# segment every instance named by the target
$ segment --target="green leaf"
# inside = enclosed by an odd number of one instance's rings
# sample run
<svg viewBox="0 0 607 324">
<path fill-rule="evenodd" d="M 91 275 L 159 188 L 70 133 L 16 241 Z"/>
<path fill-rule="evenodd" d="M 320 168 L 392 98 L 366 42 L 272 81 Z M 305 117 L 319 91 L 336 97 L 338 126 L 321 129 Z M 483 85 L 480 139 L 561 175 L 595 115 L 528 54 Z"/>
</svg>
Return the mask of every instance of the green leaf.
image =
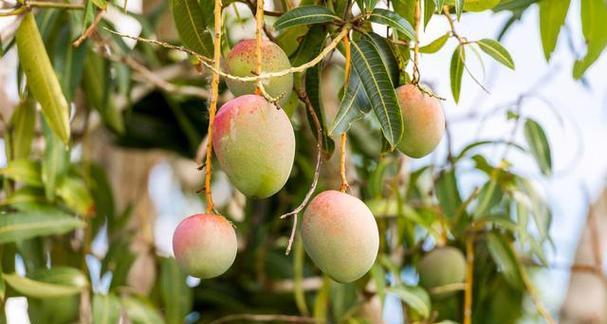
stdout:
<svg viewBox="0 0 607 324">
<path fill-rule="evenodd" d="M 12 180 L 26 184 L 34 186 L 42 186 L 41 167 L 39 162 L 23 159 L 9 161 L 6 167 L 0 169 L 0 175 Z"/>
<path fill-rule="evenodd" d="M 543 129 L 537 122 L 531 119 L 527 119 L 524 126 L 524 134 L 530 150 L 543 175 L 550 175 L 552 172 L 552 166 L 551 149 Z"/>
<path fill-rule="evenodd" d="M 380 123 L 384 136 L 391 146 L 396 146 L 402 137 L 403 131 L 403 122 L 401 112 L 388 70 L 381 58 L 377 48 L 373 42 L 366 34 L 358 41 L 352 41 L 352 65 L 360 77 L 364 92 L 369 99 L 372 107 Z"/>
<path fill-rule="evenodd" d="M 415 38 L 415 31 L 412 25 L 404 18 L 399 15 L 395 12 L 385 9 L 378 8 L 374 9 L 369 18 L 370 21 L 380 24 L 389 26 L 393 28 L 404 35 L 409 39 L 414 40 Z"/>
<path fill-rule="evenodd" d="M 122 300 L 122 305 L 124 306 L 128 319 L 134 324 L 163 324 L 164 322 L 160 314 L 149 302 L 139 298 L 131 297 L 123 297 Z"/>
<path fill-rule="evenodd" d="M 450 70 L 450 76 L 451 88 L 454 100 L 455 100 L 456 104 L 459 100 L 461 90 L 461 86 L 465 62 L 465 51 L 463 46 L 459 45 L 454 51 L 451 59 Z"/>
<path fill-rule="evenodd" d="M 420 47 L 419 51 L 422 53 L 432 54 L 437 52 L 445 45 L 448 40 L 450 36 L 449 33 L 447 33 L 432 41 L 430 44 Z"/>
<path fill-rule="evenodd" d="M 28 12 L 24 17 L 22 22 L 16 33 L 16 39 L 20 63 L 23 70 L 27 78 L 28 87 L 36 100 L 40 103 L 43 115 L 46 119 L 54 133 L 66 144 L 69 140 L 70 129 L 69 122 L 69 107 L 47 53 L 40 35 L 39 31 L 32 13 Z"/>
<path fill-rule="evenodd" d="M 502 194 L 498 184 L 498 179 L 492 178 L 484 184 L 479 193 L 478 199 L 478 203 L 475 208 L 473 212 L 473 217 L 478 218 L 486 215 L 491 209 L 494 206 L 501 200 Z"/>
<path fill-rule="evenodd" d="M 362 104 L 360 98 L 364 94 L 364 90 L 362 88 L 362 84 L 357 74 L 355 72 L 350 75 L 349 84 L 344 95 L 341 100 L 339 109 L 333 122 L 329 129 L 329 135 L 334 136 L 348 131 L 353 122 L 362 118 L 370 111 L 371 107 L 363 102 Z"/>
<path fill-rule="evenodd" d="M 4 214 L 0 219 L 0 244 L 19 241 L 39 236 L 58 235 L 69 232 L 85 225 L 82 221 L 53 207 L 42 205 L 37 205 L 36 208 Z"/>
<path fill-rule="evenodd" d="M 584 57 L 575 61 L 573 71 L 573 75 L 575 79 L 581 78 L 585 72 L 599 57 L 607 45 L 607 32 L 605 32 L 605 23 L 607 20 L 607 3 L 603 0 L 581 0 L 581 17 L 583 34 L 587 44 L 587 49 Z"/>
<path fill-rule="evenodd" d="M 163 258 L 161 261 L 161 271 L 160 275 L 161 293 L 164 307 L 164 311 L 166 322 L 170 324 L 174 323 L 177 324 L 185 322 L 185 317 L 190 311 L 192 304 L 192 291 L 186 284 L 186 275 L 182 273 L 174 259 L 170 258 Z"/>
<path fill-rule="evenodd" d="M 9 129 L 10 129 L 10 148 L 11 154 L 10 159 L 27 159 L 30 153 L 35 132 L 36 113 L 35 108 L 35 102 L 28 98 L 17 106 L 11 117 Z"/>
<path fill-rule="evenodd" d="M 63 284 L 57 284 L 34 280 L 26 277 L 22 277 L 15 273 L 11 274 L 4 273 L 3 276 L 6 283 L 19 293 L 29 297 L 40 298 L 54 298 L 74 295 L 80 293 L 83 289 L 82 287 Z"/>
<path fill-rule="evenodd" d="M 45 142 L 46 146 L 42 163 L 41 175 L 45 190 L 46 197 L 51 201 L 55 199 L 56 188 L 58 184 L 64 177 L 69 166 L 69 153 L 66 146 L 61 141 L 54 133 L 50 131 L 49 127 L 43 121 L 42 126 L 45 138 Z"/>
<path fill-rule="evenodd" d="M 96 6 L 100 9 L 105 10 L 107 6 L 107 1 L 105 0 L 91 0 L 95 5 Z"/>
<path fill-rule="evenodd" d="M 385 297 L 386 291 L 386 274 L 383 268 L 380 264 L 376 263 L 371 267 L 370 273 L 372 278 L 382 305 L 384 304 Z"/>
<path fill-rule="evenodd" d="M 460 193 L 458 185 L 457 178 L 453 169 L 448 169 L 441 172 L 438 178 L 435 186 L 436 188 L 436 194 L 440 205 L 447 217 L 453 217 L 456 213 L 463 202 Z"/>
<path fill-rule="evenodd" d="M 387 69 L 394 88 L 398 87 L 399 83 L 399 73 L 400 75 L 399 63 L 389 42 L 384 37 L 372 32 L 365 34 L 369 37 L 368 40 L 370 40 L 377 49 L 384 65 Z M 360 101 L 364 99 L 367 103 L 369 99 L 363 96 L 359 98 Z"/>
<path fill-rule="evenodd" d="M 501 272 L 508 283 L 515 287 L 522 287 L 522 279 L 519 266 L 519 262 L 509 242 L 503 237 L 495 233 L 488 233 L 486 236 L 488 248 L 491 256 L 498 267 L 498 270 Z"/>
<path fill-rule="evenodd" d="M 87 288 L 89 285 L 87 278 L 80 270 L 75 268 L 63 266 L 55 266 L 47 270 L 46 268 L 35 270 L 30 276 L 31 279 L 47 283 L 63 285 L 74 287 L 81 289 Z"/>
<path fill-rule="evenodd" d="M 422 288 L 418 286 L 399 285 L 395 287 L 389 287 L 386 291 L 395 295 L 404 302 L 413 310 L 419 314 L 424 319 L 429 317 L 431 308 L 430 298 L 427 292 Z"/>
<path fill-rule="evenodd" d="M 121 312 L 121 307 L 120 302 L 118 298 L 112 294 L 107 295 L 95 294 L 93 297 L 93 324 L 110 324 L 119 323 Z"/>
<path fill-rule="evenodd" d="M 484 39 L 477 41 L 477 43 L 480 49 L 500 63 L 510 68 L 510 69 L 514 69 L 514 63 L 512 58 L 508 51 L 498 42 L 494 40 L 490 39 Z"/>
<path fill-rule="evenodd" d="M 16 205 L 34 203 L 41 203 L 46 201 L 46 198 L 42 189 L 34 187 L 28 186 L 24 186 L 14 191 L 0 202 L 0 206 L 7 205 Z"/>
<path fill-rule="evenodd" d="M 274 29 L 280 30 L 294 26 L 305 25 L 318 24 L 342 20 L 335 15 L 326 7 L 314 5 L 310 5 L 308 6 L 302 6 L 291 10 L 282 15 L 274 24 Z"/>
<path fill-rule="evenodd" d="M 464 8 L 465 0 L 454 0 L 455 4 L 455 9 L 458 22 L 459 21 Z"/>
<path fill-rule="evenodd" d="M 69 208 L 76 213 L 83 216 L 90 217 L 95 211 L 95 203 L 89 190 L 84 182 L 80 177 L 69 176 L 62 179 L 57 188 L 57 193 Z"/>
<path fill-rule="evenodd" d="M 71 44 L 70 26 L 64 26 L 67 28 L 62 28 L 58 38 L 55 42 L 52 58 L 53 66 L 57 75 L 63 91 L 67 100 L 72 101 L 75 93 L 81 81 L 88 49 L 88 41 L 75 48 Z"/>
<path fill-rule="evenodd" d="M 173 19 L 181 40 L 185 46 L 204 56 L 209 57 L 213 55 L 213 43 L 212 36 L 205 26 L 210 26 L 210 22 L 206 21 L 205 17 L 201 8 L 196 0 L 171 0 L 169 2 Z"/>
<path fill-rule="evenodd" d="M 564 25 L 571 0 L 543 0 L 539 2 L 539 10 L 540 32 L 545 59 L 549 61 L 550 57 L 556 46 L 561 27 Z"/>
<path fill-rule="evenodd" d="M 424 0 L 424 29 L 426 28 L 436 9 L 436 5 L 435 0 Z"/>
</svg>

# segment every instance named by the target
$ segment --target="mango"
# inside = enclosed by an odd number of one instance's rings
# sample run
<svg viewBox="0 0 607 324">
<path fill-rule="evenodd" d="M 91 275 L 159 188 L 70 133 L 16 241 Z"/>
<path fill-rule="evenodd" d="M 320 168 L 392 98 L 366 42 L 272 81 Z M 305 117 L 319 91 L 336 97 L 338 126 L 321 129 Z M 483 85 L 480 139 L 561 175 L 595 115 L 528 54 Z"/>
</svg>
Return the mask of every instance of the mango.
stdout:
<svg viewBox="0 0 607 324">
<path fill-rule="evenodd" d="M 424 256 L 420 261 L 417 266 L 420 277 L 420 284 L 425 288 L 429 290 L 438 287 L 464 282 L 466 270 L 466 261 L 462 252 L 458 249 L 454 247 L 441 247 L 435 249 Z M 453 293 L 443 293 L 438 296 L 445 296 L 450 295 Z"/>
<path fill-rule="evenodd" d="M 368 207 L 359 199 L 348 194 L 333 190 L 329 190 L 319 194 L 311 201 L 303 215 L 301 232 L 304 246 L 306 252 L 318 267 L 336 281 L 344 283 L 355 281 L 368 272 L 377 257 L 379 246 L 379 236 L 378 227 L 374 217 Z"/>
<path fill-rule="evenodd" d="M 225 60 L 225 66 L 228 73 L 239 77 L 254 76 L 256 69 L 256 43 L 255 39 L 247 39 L 239 42 L 228 54 Z M 261 48 L 262 60 L 262 72 L 275 72 L 284 70 L 291 67 L 289 59 L 285 52 L 276 44 L 267 40 L 263 40 Z M 289 100 L 293 86 L 293 74 L 288 74 L 283 76 L 261 80 L 265 89 L 270 96 L 275 98 L 279 98 L 279 105 L 284 106 Z M 227 86 L 235 96 L 241 96 L 247 94 L 255 94 L 256 84 L 254 81 L 246 82 L 230 79 L 226 79 Z"/>
<path fill-rule="evenodd" d="M 278 109 L 261 96 L 253 95 L 244 95 L 231 100 L 224 104 L 218 112 L 215 121 L 215 130 L 213 134 L 213 147 L 221 167 L 236 188 L 245 195 L 252 198 L 266 198 L 278 192 L 285 184 L 290 174 L 293 165 L 295 154 L 295 137 L 293 128 L 286 114 L 282 109 Z"/>
<path fill-rule="evenodd" d="M 407 84 L 396 89 L 397 98 L 400 106 L 403 118 L 404 130 L 403 136 L 397 147 L 400 151 L 409 156 L 415 158 L 420 158 L 432 152 L 440 142 L 443 136 L 445 129 L 445 117 L 438 100 L 423 92 L 416 86 L 412 84 Z"/>
<path fill-rule="evenodd" d="M 235 231 L 231 223 L 222 216 L 210 214 L 197 214 L 188 217 L 181 221 L 177 227 L 173 235 L 173 250 L 175 257 L 177 263 L 183 271 L 189 275 L 203 279 L 207 279 L 219 276 L 228 270 L 233 263 L 235 259 L 237 251 L 237 240 Z"/>
</svg>

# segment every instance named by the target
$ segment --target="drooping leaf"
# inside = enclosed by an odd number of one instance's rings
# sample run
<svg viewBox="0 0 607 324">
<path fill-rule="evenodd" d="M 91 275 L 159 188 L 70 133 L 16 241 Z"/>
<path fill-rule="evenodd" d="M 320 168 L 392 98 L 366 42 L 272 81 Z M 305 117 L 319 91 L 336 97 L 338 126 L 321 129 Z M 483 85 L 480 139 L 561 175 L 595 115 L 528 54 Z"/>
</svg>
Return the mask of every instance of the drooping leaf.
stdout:
<svg viewBox="0 0 607 324">
<path fill-rule="evenodd" d="M 62 179 L 58 184 L 57 193 L 71 210 L 78 214 L 89 218 L 95 211 L 95 203 L 92 197 L 91 193 L 82 179 L 74 176 L 69 176 Z"/>
<path fill-rule="evenodd" d="M 93 295 L 93 324 L 111 324 L 118 323 L 120 319 L 121 306 L 118 298 L 112 294 L 104 295 L 98 294 Z"/>
<path fill-rule="evenodd" d="M 478 198 L 478 203 L 475 208 L 473 212 L 473 217 L 478 218 L 486 215 L 491 209 L 494 206 L 501 200 L 502 194 L 499 188 L 498 179 L 493 177 L 483 185 L 479 193 Z"/>
<path fill-rule="evenodd" d="M 347 132 L 353 122 L 362 118 L 369 112 L 371 108 L 370 106 L 360 102 L 361 95 L 364 91 L 358 75 L 354 72 L 350 76 L 349 84 L 342 99 L 336 116 L 332 124 L 329 128 L 329 135 L 333 136 L 345 132 Z"/>
<path fill-rule="evenodd" d="M 62 266 L 55 266 L 49 269 L 43 268 L 35 271 L 28 276 L 34 280 L 53 284 L 64 285 L 74 287 L 81 289 L 87 288 L 89 284 L 86 276 L 78 269 L 70 267 Z"/>
<path fill-rule="evenodd" d="M 458 22 L 459 21 L 464 8 L 465 2 L 465 0 L 454 0 L 455 4 L 455 9 Z"/>
<path fill-rule="evenodd" d="M 544 55 L 547 61 L 549 60 L 556 46 L 558 38 L 561 28 L 565 22 L 565 21 L 571 0 L 543 0 L 539 2 L 539 11 L 540 31 Z"/>
<path fill-rule="evenodd" d="M 456 103 L 459 101 L 460 96 L 462 79 L 465 66 L 465 53 L 464 46 L 460 45 L 455 49 L 451 59 L 450 70 L 451 91 L 452 90 L 453 97 Z"/>
<path fill-rule="evenodd" d="M 430 315 L 431 306 L 430 297 L 426 291 L 422 288 L 418 286 L 409 286 L 404 284 L 399 286 L 391 287 L 387 288 L 386 291 L 395 295 L 404 302 L 412 309 L 416 312 L 423 318 L 428 318 Z"/>
<path fill-rule="evenodd" d="M 385 25 L 389 26 L 393 28 L 397 31 L 401 33 L 409 39 L 414 40 L 415 38 L 415 31 L 412 25 L 404 18 L 399 15 L 395 12 L 385 9 L 378 8 L 374 9 L 369 18 L 369 20 L 376 23 Z"/>
<path fill-rule="evenodd" d="M 82 221 L 56 208 L 43 205 L 37 205 L 36 208 L 28 208 L 28 210 L 18 211 L 5 214 L 0 217 L 0 244 L 15 242 L 39 236 L 57 235 L 66 233 L 84 225 Z"/>
<path fill-rule="evenodd" d="M 435 0 L 424 0 L 424 29 L 426 28 L 436 9 L 436 5 Z"/>
<path fill-rule="evenodd" d="M 435 186 L 436 188 L 436 194 L 443 211 L 447 217 L 454 217 L 459 208 L 463 202 L 461 197 L 456 175 L 454 169 L 448 169 L 441 172 L 438 178 Z"/>
<path fill-rule="evenodd" d="M 185 316 L 190 312 L 192 301 L 192 291 L 186 284 L 186 275 L 182 273 L 174 259 L 170 258 L 163 258 L 161 261 L 161 271 L 160 275 L 161 293 L 164 307 L 164 311 L 166 322 L 170 324 L 176 324 L 183 323 Z"/>
<path fill-rule="evenodd" d="M 439 37 L 427 45 L 420 47 L 419 52 L 424 53 L 430 54 L 438 52 L 444 45 L 448 40 L 450 36 L 449 33 L 447 33 Z"/>
<path fill-rule="evenodd" d="M 35 101 L 28 98 L 17 106 L 11 117 L 9 129 L 10 129 L 10 139 L 11 159 L 27 159 L 31 150 L 33 140 L 35 133 L 36 112 L 35 109 Z"/>
<path fill-rule="evenodd" d="M 163 324 L 164 321 L 161 315 L 148 301 L 139 298 L 131 297 L 122 297 L 122 304 L 130 321 L 134 324 Z"/>
<path fill-rule="evenodd" d="M 291 27 L 302 25 L 320 24 L 340 20 L 340 18 L 335 15 L 327 8 L 323 6 L 310 5 L 308 6 L 303 6 L 292 9 L 282 15 L 274 24 L 274 29 L 280 30 Z"/>
<path fill-rule="evenodd" d="M 45 138 L 45 145 L 44 157 L 42 164 L 41 174 L 46 196 L 50 201 L 54 200 L 58 183 L 65 177 L 69 164 L 69 153 L 66 146 L 54 133 L 50 131 L 49 127 L 43 121 L 42 126 Z"/>
<path fill-rule="evenodd" d="M 196 0 L 169 0 L 172 16 L 181 39 L 185 46 L 204 56 L 209 57 L 213 55 L 213 40 L 211 35 L 206 27 L 211 26 L 205 17 L 201 8 Z"/>
<path fill-rule="evenodd" d="M 550 175 L 552 172 L 552 164 L 551 149 L 543 129 L 537 122 L 531 119 L 527 119 L 524 126 L 524 133 L 531 153 L 535 159 L 541 171 L 545 175 Z"/>
<path fill-rule="evenodd" d="M 71 41 L 70 28 L 67 27 L 62 29 L 58 38 L 55 42 L 52 58 L 54 68 L 64 94 L 68 101 L 72 101 L 77 88 L 82 78 L 88 46 L 88 41 L 77 47 L 71 46 Z"/>
<path fill-rule="evenodd" d="M 26 184 L 34 186 L 42 186 L 41 168 L 40 163 L 35 161 L 24 159 L 20 159 L 18 160 L 14 160 L 9 162 L 6 167 L 0 169 L 0 175 L 12 180 Z"/>
<path fill-rule="evenodd" d="M 607 34 L 605 31 L 605 23 L 607 20 L 607 3 L 602 0 L 581 0 L 581 13 L 582 29 L 587 46 L 586 53 L 584 57 L 575 61 L 573 69 L 573 77 L 577 79 L 581 78 L 587 69 L 598 59 L 600 55 L 607 46 Z"/>
<path fill-rule="evenodd" d="M 363 89 L 370 101 L 372 107 L 380 123 L 384 136 L 392 146 L 396 146 L 403 134 L 403 122 L 401 112 L 387 67 L 384 64 L 377 48 L 369 37 L 364 34 L 359 41 L 352 41 L 352 65 L 361 79 Z"/>
<path fill-rule="evenodd" d="M 497 265 L 500 272 L 501 272 L 508 283 L 515 287 L 522 287 L 522 277 L 521 277 L 519 261 L 510 244 L 504 237 L 494 233 L 488 233 L 486 236 L 488 249 L 494 261 Z"/>
<path fill-rule="evenodd" d="M 511 69 L 514 69 L 514 63 L 512 58 L 508 51 L 498 42 L 494 40 L 490 39 L 483 39 L 476 42 L 481 50 L 493 58 L 500 63 L 506 66 Z"/>
<path fill-rule="evenodd" d="M 400 75 L 399 65 L 398 61 L 390 44 L 385 38 L 373 32 L 370 32 L 366 34 L 369 38 L 368 38 L 373 44 L 377 49 L 384 65 L 387 69 L 394 88 L 398 87 L 399 83 L 399 73 Z M 359 98 L 360 101 L 364 98 Z M 368 99 L 365 100 L 368 102 Z"/>
<path fill-rule="evenodd" d="M 6 283 L 18 292 L 28 297 L 43 298 L 54 298 L 74 295 L 79 293 L 82 291 L 83 287 L 64 284 L 49 283 L 31 279 L 26 277 L 22 277 L 17 274 L 5 274 L 3 276 Z"/>
<path fill-rule="evenodd" d="M 28 87 L 36 100 L 40 103 L 43 115 L 46 119 L 50 127 L 57 136 L 66 144 L 69 140 L 70 129 L 69 122 L 69 107 L 47 53 L 41 38 L 36 22 L 32 13 L 28 12 L 24 17 L 22 22 L 16 33 L 16 39 L 20 62 L 27 78 Z"/>
</svg>

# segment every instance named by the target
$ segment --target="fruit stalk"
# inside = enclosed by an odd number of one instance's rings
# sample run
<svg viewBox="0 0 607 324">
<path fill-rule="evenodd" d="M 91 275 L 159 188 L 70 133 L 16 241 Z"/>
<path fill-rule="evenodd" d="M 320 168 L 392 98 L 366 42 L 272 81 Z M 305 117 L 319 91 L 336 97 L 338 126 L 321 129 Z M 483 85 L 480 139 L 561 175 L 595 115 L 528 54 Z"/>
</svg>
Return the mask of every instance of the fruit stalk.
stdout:
<svg viewBox="0 0 607 324">
<path fill-rule="evenodd" d="M 207 143 L 205 167 L 205 193 L 207 204 L 207 213 L 213 213 L 214 205 L 212 196 L 211 185 L 212 161 L 212 140 L 214 121 L 217 107 L 218 97 L 219 75 L 221 56 L 221 38 L 222 16 L 222 0 L 216 0 L 214 8 L 214 58 L 213 65 L 214 69 L 212 74 L 209 110 L 209 119 L 207 137 Z"/>
<path fill-rule="evenodd" d="M 341 134 L 340 141 L 340 178 L 341 180 L 340 191 L 344 192 L 349 189 L 349 185 L 347 181 L 346 172 L 346 150 L 347 136 L 346 132 Z M 351 69 L 351 48 L 348 34 L 346 35 L 343 40 L 345 51 L 344 81 L 344 93 L 346 93 L 349 82 L 350 75 Z"/>
<path fill-rule="evenodd" d="M 255 18 L 256 18 L 256 49 L 255 47 L 256 57 L 255 74 L 260 75 L 262 71 L 262 55 L 261 51 L 262 41 L 262 31 L 264 24 L 264 0 L 257 0 L 257 6 Z M 255 90 L 255 94 L 259 95 L 263 93 L 262 90 L 263 85 L 261 79 L 257 81 L 257 86 Z"/>
<path fill-rule="evenodd" d="M 419 0 L 415 0 L 414 24 L 415 32 L 414 52 L 413 63 L 414 63 L 413 70 L 413 78 L 412 83 L 415 84 L 419 83 L 420 78 L 419 67 L 418 68 L 419 60 L 419 38 L 420 24 L 421 8 Z"/>
</svg>

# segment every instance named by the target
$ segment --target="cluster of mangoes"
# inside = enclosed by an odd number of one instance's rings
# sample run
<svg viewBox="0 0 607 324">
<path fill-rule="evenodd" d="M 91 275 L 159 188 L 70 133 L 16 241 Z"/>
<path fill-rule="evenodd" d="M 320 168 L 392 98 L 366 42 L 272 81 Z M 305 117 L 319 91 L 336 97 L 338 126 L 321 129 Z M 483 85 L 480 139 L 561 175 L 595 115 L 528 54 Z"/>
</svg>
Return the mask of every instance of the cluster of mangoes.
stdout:
<svg viewBox="0 0 607 324">
<path fill-rule="evenodd" d="M 285 184 L 290 174 L 295 156 L 295 137 L 293 128 L 287 115 L 282 109 L 278 109 L 262 96 L 255 94 L 256 83 L 229 79 L 225 82 L 236 97 L 224 104 L 218 112 L 214 121 L 215 128 L 210 140 L 220 165 L 234 186 L 246 196 L 254 198 L 266 198 L 278 192 Z M 379 235 L 376 221 L 368 207 L 359 199 L 346 193 L 330 190 L 318 194 L 308 205 L 303 216 L 301 234 L 306 252 L 321 270 L 338 282 L 351 282 L 363 276 L 374 263 L 379 249 Z M 225 272 L 234 261 L 237 251 L 236 234 L 230 222 L 221 216 L 209 214 L 198 214 L 184 219 L 178 226 L 173 237 L 173 247 L 176 260 L 183 270 L 190 275 L 202 278 L 212 278 Z M 445 127 L 444 115 L 437 100 L 421 91 L 417 86 L 409 84 L 400 87 L 396 90 L 405 125 L 403 140 L 397 146 L 400 151 L 412 157 L 422 157 L 432 151 L 440 141 Z M 256 58 L 256 40 L 243 40 L 231 50 L 224 61 L 227 72 L 238 77 L 252 76 L 255 70 Z M 262 72 L 281 71 L 290 68 L 289 58 L 279 46 L 269 41 L 262 41 Z M 263 86 L 269 96 L 280 98 L 278 103 L 283 105 L 290 96 L 293 85 L 293 74 L 263 80 Z"/>
</svg>

